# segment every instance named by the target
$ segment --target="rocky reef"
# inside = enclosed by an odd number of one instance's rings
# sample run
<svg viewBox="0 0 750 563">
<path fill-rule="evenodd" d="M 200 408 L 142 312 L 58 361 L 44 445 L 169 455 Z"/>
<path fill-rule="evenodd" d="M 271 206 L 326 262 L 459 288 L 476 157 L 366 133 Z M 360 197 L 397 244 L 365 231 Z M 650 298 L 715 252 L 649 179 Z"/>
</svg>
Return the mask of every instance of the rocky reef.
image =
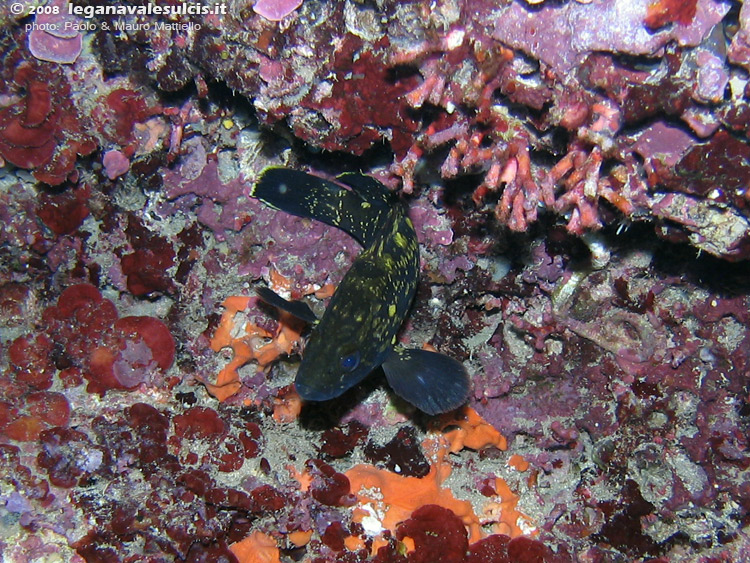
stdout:
<svg viewBox="0 0 750 563">
<path fill-rule="evenodd" d="M 0 548 L 3 561 L 435 562 L 730 562 L 750 559 L 750 192 L 750 4 L 729 0 L 211 0 L 199 3 L 133 1 L 115 5 L 53 0 L 41 6 L 25 1 L 0 7 L 0 393 Z M 381 377 L 374 377 L 330 403 L 302 403 L 292 386 L 308 328 L 257 299 L 253 288 L 263 285 L 321 312 L 358 252 L 358 243 L 337 229 L 271 209 L 248 196 L 261 171 L 271 164 L 295 167 L 329 178 L 350 170 L 370 174 L 398 193 L 409 209 L 421 246 L 422 274 L 413 309 L 398 338 L 412 347 L 431 347 L 462 361 L 473 378 L 470 401 L 458 411 L 430 418 L 394 396 Z"/>
</svg>

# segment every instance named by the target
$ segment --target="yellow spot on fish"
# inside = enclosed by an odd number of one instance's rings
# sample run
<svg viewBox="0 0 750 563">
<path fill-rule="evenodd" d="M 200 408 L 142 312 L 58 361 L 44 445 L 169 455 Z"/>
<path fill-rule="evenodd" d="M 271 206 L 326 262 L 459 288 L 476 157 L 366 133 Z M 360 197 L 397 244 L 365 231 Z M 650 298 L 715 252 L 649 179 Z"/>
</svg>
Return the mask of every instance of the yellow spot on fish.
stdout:
<svg viewBox="0 0 750 563">
<path fill-rule="evenodd" d="M 395 316 L 396 312 L 396 307 L 394 304 L 390 304 L 388 310 L 388 315 L 391 317 Z"/>
<path fill-rule="evenodd" d="M 408 241 L 400 232 L 396 232 L 394 236 L 394 240 L 397 246 L 398 246 L 402 248 L 406 247 L 408 243 Z"/>
<path fill-rule="evenodd" d="M 368 202 L 362 202 L 361 204 L 361 208 L 366 209 L 367 209 L 372 205 Z"/>
</svg>

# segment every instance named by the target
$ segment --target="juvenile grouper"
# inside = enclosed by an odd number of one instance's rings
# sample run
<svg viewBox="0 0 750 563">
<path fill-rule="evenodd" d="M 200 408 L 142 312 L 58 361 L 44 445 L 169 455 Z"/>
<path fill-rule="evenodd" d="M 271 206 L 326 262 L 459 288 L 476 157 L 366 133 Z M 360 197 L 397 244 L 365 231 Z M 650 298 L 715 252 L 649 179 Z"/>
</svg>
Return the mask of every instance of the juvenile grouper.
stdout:
<svg viewBox="0 0 750 563">
<path fill-rule="evenodd" d="M 397 197 L 373 178 L 358 174 L 345 174 L 337 178 L 340 184 L 291 169 L 273 167 L 265 170 L 250 195 L 272 207 L 295 215 L 321 221 L 345 231 L 363 245 L 363 249 L 342 280 L 319 321 L 305 303 L 287 301 L 264 287 L 257 292 L 262 299 L 313 324 L 295 380 L 296 390 L 305 401 L 325 401 L 339 396 L 381 366 L 391 387 L 401 397 L 429 415 L 453 410 L 467 401 L 470 385 L 468 374 L 460 362 L 436 352 L 405 348 L 397 344 L 396 335 L 410 308 L 417 287 L 419 272 L 419 248 L 414 227 Z"/>
</svg>

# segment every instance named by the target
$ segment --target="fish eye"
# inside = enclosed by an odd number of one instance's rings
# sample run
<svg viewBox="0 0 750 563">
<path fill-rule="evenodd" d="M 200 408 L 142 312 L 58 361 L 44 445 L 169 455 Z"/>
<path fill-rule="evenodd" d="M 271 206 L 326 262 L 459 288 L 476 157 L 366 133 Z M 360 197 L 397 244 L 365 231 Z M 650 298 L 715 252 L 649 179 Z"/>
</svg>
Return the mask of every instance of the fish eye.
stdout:
<svg viewBox="0 0 750 563">
<path fill-rule="evenodd" d="M 359 350 L 352 353 L 341 357 L 340 362 L 341 367 L 345 370 L 350 372 L 354 370 L 359 365 L 360 357 Z"/>
</svg>

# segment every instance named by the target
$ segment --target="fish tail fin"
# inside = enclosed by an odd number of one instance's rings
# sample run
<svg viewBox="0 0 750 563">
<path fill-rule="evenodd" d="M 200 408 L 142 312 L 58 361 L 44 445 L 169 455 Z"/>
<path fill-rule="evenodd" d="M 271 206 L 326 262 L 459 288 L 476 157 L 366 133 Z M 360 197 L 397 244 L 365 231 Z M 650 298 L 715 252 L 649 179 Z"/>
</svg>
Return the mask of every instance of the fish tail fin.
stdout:
<svg viewBox="0 0 750 563">
<path fill-rule="evenodd" d="M 353 190 L 349 190 L 331 181 L 296 170 L 280 167 L 271 167 L 266 169 L 250 192 L 250 196 L 259 199 L 269 206 L 297 216 L 313 219 L 344 230 L 366 247 L 369 243 L 388 210 L 383 194 L 376 195 L 377 189 L 372 183 L 380 184 L 375 180 L 354 180 Z M 361 194 L 358 189 L 357 182 L 363 185 Z"/>
<path fill-rule="evenodd" d="M 466 402 L 470 389 L 470 378 L 463 365 L 454 359 L 439 353 L 425 350 L 398 348 L 397 346 L 382 365 L 389 384 L 398 395 L 427 414 L 433 415 L 453 410 Z"/>
</svg>

